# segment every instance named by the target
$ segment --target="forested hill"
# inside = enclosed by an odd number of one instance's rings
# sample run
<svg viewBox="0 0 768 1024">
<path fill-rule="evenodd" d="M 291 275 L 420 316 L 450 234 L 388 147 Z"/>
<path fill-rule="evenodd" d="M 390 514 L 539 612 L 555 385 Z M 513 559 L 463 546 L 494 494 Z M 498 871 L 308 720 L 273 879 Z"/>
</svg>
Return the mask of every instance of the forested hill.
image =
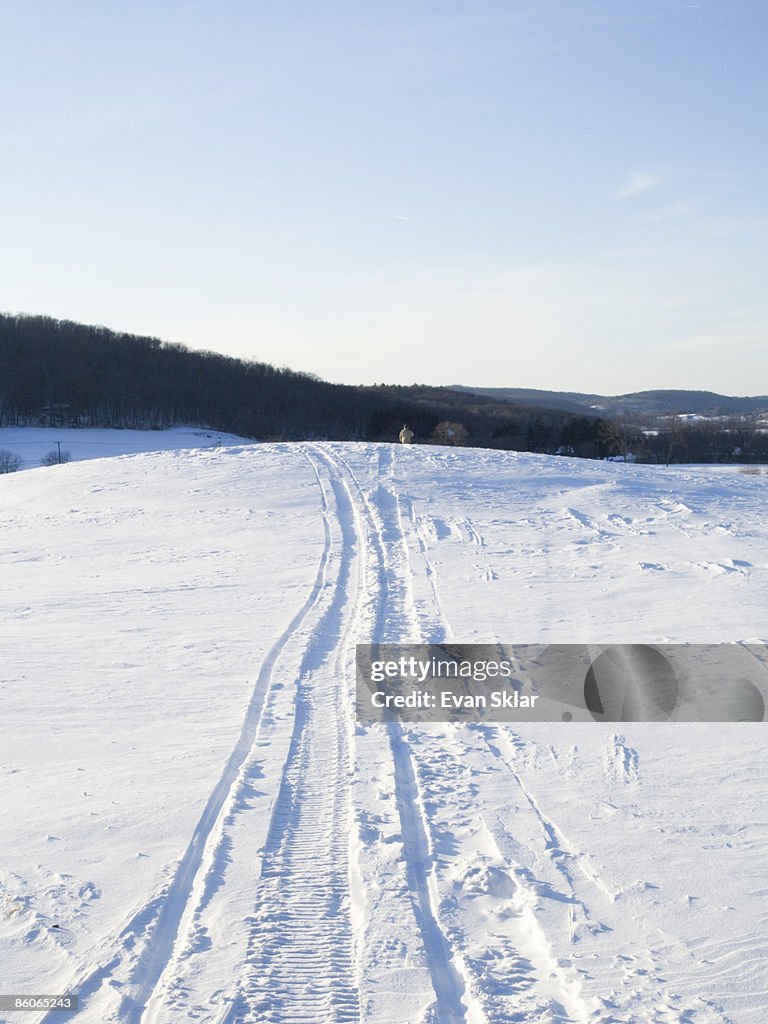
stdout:
<svg viewBox="0 0 768 1024">
<path fill-rule="evenodd" d="M 359 424 L 365 405 L 355 388 L 325 383 L 310 376 L 258 362 L 248 362 L 215 353 L 192 351 L 182 345 L 41 316 L 0 315 L 0 423 L 7 425 L 39 424 L 155 428 L 179 424 L 197 424 L 251 436 L 296 436 L 316 433 L 345 436 Z"/>
<path fill-rule="evenodd" d="M 199 425 L 261 439 L 296 439 L 309 438 L 394 440 L 403 422 L 408 421 L 420 440 L 427 439 L 441 421 L 458 421 L 476 446 L 526 447 L 543 428 L 528 408 L 518 420 L 513 405 L 486 397 L 459 393 L 446 388 L 334 385 L 307 374 L 210 352 L 195 351 L 178 344 L 42 316 L 0 314 L 0 425 L 32 425 L 161 428 L 173 425 Z M 546 437 L 556 442 L 564 415 L 547 413 Z"/>
<path fill-rule="evenodd" d="M 714 417 L 721 416 L 747 416 L 768 413 L 768 395 L 730 396 L 708 391 L 672 389 L 660 389 L 610 396 L 593 393 L 561 392 L 522 388 L 482 387 L 471 387 L 463 385 L 452 385 L 456 390 L 508 401 L 519 407 L 531 405 L 541 408 L 563 409 L 576 414 L 585 413 L 610 417 L 614 416 L 631 415 L 648 418 L 684 414 Z"/>
<path fill-rule="evenodd" d="M 80 426 L 146 429 L 177 425 L 206 427 L 261 440 L 320 439 L 394 441 L 404 421 L 411 426 L 419 443 L 457 444 L 597 458 L 612 455 L 652 462 L 768 462 L 768 425 L 761 415 L 689 422 L 670 417 L 606 414 L 603 410 L 544 408 L 531 403 L 443 387 L 378 385 L 367 387 L 331 384 L 308 374 L 213 353 L 190 350 L 183 345 L 42 316 L 0 314 L 0 426 Z"/>
</svg>

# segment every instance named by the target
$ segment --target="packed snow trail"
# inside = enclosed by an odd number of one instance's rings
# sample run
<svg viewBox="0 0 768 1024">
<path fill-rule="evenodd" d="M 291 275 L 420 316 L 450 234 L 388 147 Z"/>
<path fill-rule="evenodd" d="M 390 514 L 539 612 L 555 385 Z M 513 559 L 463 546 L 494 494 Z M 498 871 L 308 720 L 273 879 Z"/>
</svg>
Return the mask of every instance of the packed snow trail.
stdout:
<svg viewBox="0 0 768 1024">
<path fill-rule="evenodd" d="M 388 726 L 398 788 L 398 805 L 404 837 L 411 836 L 411 863 L 419 872 L 412 881 L 416 891 L 426 893 L 420 903 L 430 908 L 424 928 L 428 948 L 441 949 L 443 953 L 432 973 L 438 998 L 438 1011 L 462 1013 L 469 1011 L 460 1020 L 501 1022 L 503 1017 L 490 1018 L 478 993 L 478 981 L 462 951 L 449 945 L 444 929 L 439 925 L 441 897 L 433 850 L 436 845 L 431 824 L 424 812 L 424 787 L 418 778 L 427 774 L 416 752 L 411 750 L 404 727 L 393 722 Z M 421 602 L 427 613 L 422 622 L 413 590 L 414 575 L 405 523 L 416 524 L 410 498 L 403 502 L 395 490 L 392 460 L 384 457 L 380 459 L 381 476 L 377 494 L 377 508 L 369 510 L 371 519 L 380 521 L 375 548 L 387 552 L 386 565 L 397 564 L 399 587 L 407 586 L 405 603 L 409 611 L 409 628 L 407 634 L 391 635 L 387 629 L 387 603 L 381 605 L 384 618 L 377 636 L 386 642 L 405 642 L 409 640 L 437 642 L 454 636 L 440 599 L 435 569 L 430 563 L 423 537 L 417 533 L 418 552 L 429 582 L 433 605 Z M 517 1000 L 513 1013 L 549 1012 L 561 1015 L 559 1019 L 587 1024 L 588 1013 L 574 983 L 563 978 L 549 951 L 545 935 L 531 913 L 531 926 L 537 932 L 534 941 L 526 940 L 525 948 L 515 952 L 519 957 L 530 956 L 542 974 L 555 976 L 560 987 L 556 989 L 559 1000 L 543 997 L 536 1008 Z M 484 541 L 468 518 L 462 524 L 469 539 L 480 550 L 485 566 L 485 579 L 490 582 L 495 578 L 484 559 Z M 459 730 L 449 726 L 447 731 L 455 744 Z M 537 943 L 543 947 L 543 959 L 532 951 Z M 403 505 L 408 509 L 405 516 L 400 512 Z M 430 800 L 432 806 L 439 806 L 439 801 Z"/>
<path fill-rule="evenodd" d="M 437 1024 L 484 1024 L 485 1019 L 467 983 L 464 966 L 441 926 L 429 835 L 407 738 L 399 723 L 390 723 L 387 727 L 394 768 L 394 782 L 402 845 L 407 867 L 409 887 L 415 899 L 416 914 L 436 999 L 432 1009 Z M 357 520 L 366 525 L 369 557 L 378 593 L 378 601 L 372 616 L 370 642 L 405 642 L 419 638 L 417 618 L 414 606 L 407 552 L 404 545 L 399 500 L 393 486 L 393 451 L 382 447 L 378 459 L 378 481 L 374 500 L 368 496 L 346 460 L 337 454 L 333 457 L 338 470 L 349 478 L 358 505 Z"/>
<path fill-rule="evenodd" d="M 174 947 L 185 924 L 188 929 L 197 904 L 201 900 L 206 878 L 215 868 L 217 860 L 226 855 L 225 833 L 228 816 L 244 782 L 243 767 L 257 738 L 276 663 L 329 584 L 327 577 L 334 546 L 328 500 L 314 461 L 307 455 L 320 487 L 325 540 L 314 581 L 308 595 L 284 631 L 274 643 L 261 664 L 236 744 L 219 779 L 210 795 L 198 825 L 166 891 L 137 915 L 138 929 L 130 923 L 121 937 L 124 947 L 131 947 L 142 932 L 148 932 L 148 938 L 139 958 L 131 967 L 129 981 L 120 983 L 128 990 L 122 999 L 117 1018 L 129 1024 L 156 1021 L 158 1008 L 151 1000 L 164 973 L 173 962 Z M 112 961 L 104 967 L 100 966 L 74 984 L 80 998 L 81 1011 L 89 1008 L 89 999 L 121 965 L 123 949 L 118 949 Z M 336 582 L 335 602 L 343 601 L 343 589 Z M 54 1013 L 42 1019 L 47 1022 L 58 1019 Z M 348 567 L 344 560 L 342 567 L 346 575 Z M 297 723 L 301 705 L 297 701 Z M 342 828 L 341 839 L 347 834 Z"/>
<path fill-rule="evenodd" d="M 334 499 L 330 504 L 320 469 L 326 469 L 325 459 L 313 453 L 310 457 L 317 469 L 329 539 L 329 560 L 335 575 L 327 582 L 331 596 L 305 650 L 297 682 L 293 736 L 265 846 L 243 978 L 226 1021 L 285 1024 L 347 1024 L 360 1020 L 352 927 L 350 917 L 349 852 L 352 829 L 350 794 L 351 672 L 362 590 L 355 559 L 357 542 L 348 492 L 343 482 L 332 478 L 327 482 Z"/>
</svg>

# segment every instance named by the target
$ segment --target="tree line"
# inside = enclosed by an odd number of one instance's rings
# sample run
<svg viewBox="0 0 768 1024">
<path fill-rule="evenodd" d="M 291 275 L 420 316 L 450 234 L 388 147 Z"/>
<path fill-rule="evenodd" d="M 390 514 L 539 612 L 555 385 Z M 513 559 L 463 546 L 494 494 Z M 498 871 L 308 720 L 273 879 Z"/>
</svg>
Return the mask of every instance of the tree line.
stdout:
<svg viewBox="0 0 768 1024">
<path fill-rule="evenodd" d="M 686 421 L 673 418 L 642 425 L 625 417 L 608 418 L 513 403 L 498 398 L 442 387 L 377 385 L 362 387 L 327 383 L 313 375 L 215 353 L 191 350 L 183 345 L 44 316 L 0 314 L 0 426 L 35 425 L 161 429 L 176 425 L 202 426 L 261 440 L 317 439 L 395 441 L 404 422 L 414 431 L 416 441 L 590 457 L 628 456 L 649 462 L 768 461 L 768 437 L 758 420 Z"/>
<path fill-rule="evenodd" d="M 508 403 L 442 388 L 376 385 L 367 387 L 331 384 L 309 374 L 214 353 L 191 350 L 184 345 L 43 316 L 0 314 L 0 425 L 35 425 L 161 429 L 176 425 L 196 425 L 263 440 L 292 440 L 318 438 L 349 440 L 395 440 L 404 422 L 410 425 L 419 441 L 440 440 L 440 424 L 457 422 L 463 429 L 451 435 L 476 445 L 505 447 L 505 426 L 514 410 Z M 531 415 L 529 409 L 520 414 L 526 421 Z"/>
<path fill-rule="evenodd" d="M 244 361 L 215 353 L 191 351 L 182 345 L 48 317 L 1 315 L 0 320 L 0 422 L 6 425 L 61 425 L 160 429 L 179 424 L 202 425 L 253 437 L 279 435 L 307 436 L 315 432 L 341 437 L 364 424 L 365 408 L 352 388 L 328 384 L 301 373 L 263 363 Z"/>
<path fill-rule="evenodd" d="M 709 419 L 668 416 L 656 418 L 647 425 L 641 424 L 631 417 L 615 417 L 603 425 L 605 445 L 612 455 L 633 457 L 636 461 L 657 464 L 690 463 L 768 463 L 768 415 L 754 414 L 749 416 L 723 416 Z"/>
</svg>

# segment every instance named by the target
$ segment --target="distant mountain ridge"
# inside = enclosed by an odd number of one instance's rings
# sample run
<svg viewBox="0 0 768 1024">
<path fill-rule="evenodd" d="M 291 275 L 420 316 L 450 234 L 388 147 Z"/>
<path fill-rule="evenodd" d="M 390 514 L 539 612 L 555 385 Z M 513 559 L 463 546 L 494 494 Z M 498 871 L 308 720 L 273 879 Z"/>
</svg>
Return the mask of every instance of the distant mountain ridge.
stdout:
<svg viewBox="0 0 768 1024">
<path fill-rule="evenodd" d="M 526 388 L 470 387 L 462 385 L 449 385 L 454 390 L 481 395 L 516 404 L 563 410 L 576 414 L 609 415 L 637 414 L 651 416 L 695 414 L 707 416 L 751 415 L 768 411 L 768 396 L 730 396 L 708 391 L 673 389 L 659 389 L 612 396 L 586 393 L 553 391 Z"/>
</svg>

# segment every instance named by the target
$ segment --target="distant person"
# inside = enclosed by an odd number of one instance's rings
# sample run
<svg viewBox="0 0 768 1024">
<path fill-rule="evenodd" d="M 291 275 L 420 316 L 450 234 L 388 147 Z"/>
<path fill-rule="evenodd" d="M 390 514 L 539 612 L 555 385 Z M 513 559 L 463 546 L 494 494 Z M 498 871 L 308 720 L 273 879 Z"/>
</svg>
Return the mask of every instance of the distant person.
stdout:
<svg viewBox="0 0 768 1024">
<path fill-rule="evenodd" d="M 413 432 L 408 426 L 404 424 L 399 434 L 399 439 L 400 443 L 405 444 L 410 444 L 414 436 Z"/>
</svg>

